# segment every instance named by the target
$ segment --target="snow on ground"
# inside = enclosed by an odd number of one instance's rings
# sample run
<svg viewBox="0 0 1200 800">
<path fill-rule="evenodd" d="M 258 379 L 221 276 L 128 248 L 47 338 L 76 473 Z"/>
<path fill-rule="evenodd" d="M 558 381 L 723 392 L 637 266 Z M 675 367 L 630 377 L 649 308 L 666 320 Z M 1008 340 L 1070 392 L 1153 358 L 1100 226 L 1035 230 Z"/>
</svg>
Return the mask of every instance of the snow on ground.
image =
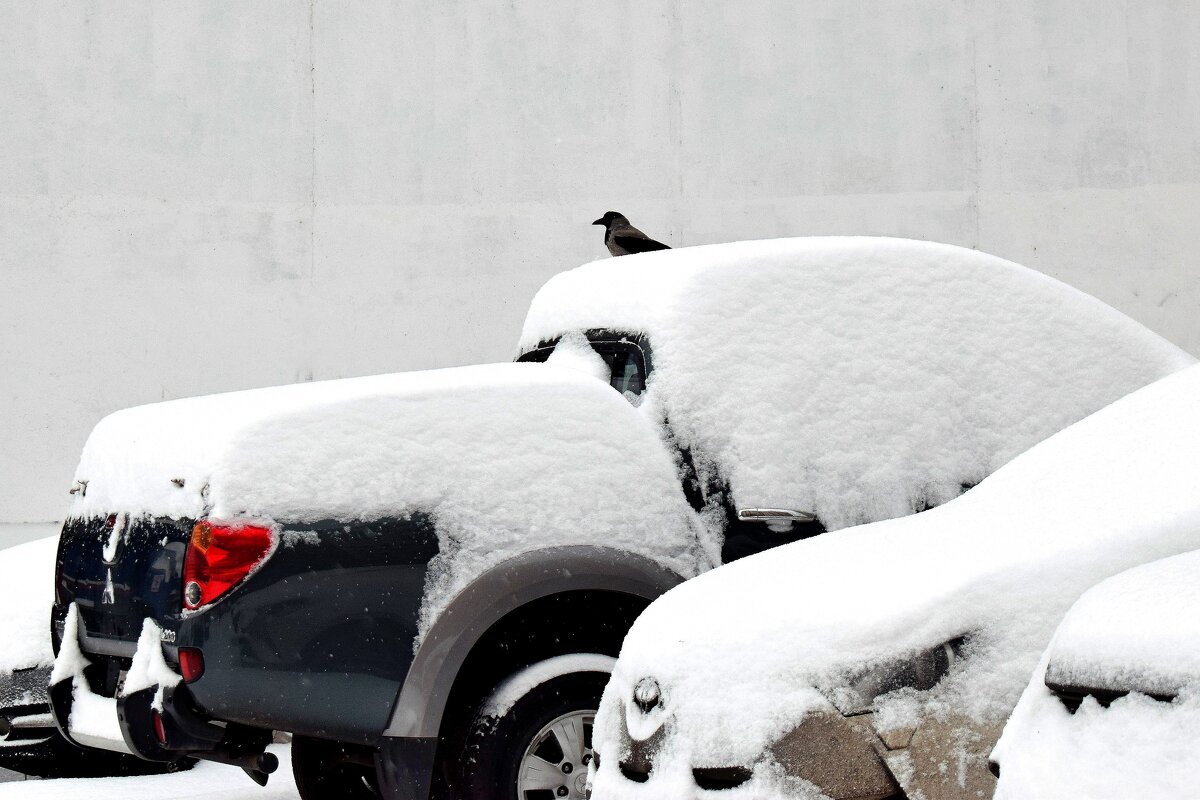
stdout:
<svg viewBox="0 0 1200 800">
<path fill-rule="evenodd" d="M 655 366 L 644 402 L 657 406 L 701 466 L 714 465 L 731 485 L 735 507 L 788 508 L 815 512 L 829 529 L 903 515 L 949 500 L 1036 442 L 1137 388 L 1194 362 L 1193 358 L 1100 301 L 1035 271 L 972 250 L 929 242 L 867 237 L 816 237 L 721 244 L 605 259 L 555 276 L 535 295 L 520 339 L 522 351 L 568 331 L 603 328 L 648 336 Z"/>
<path fill-rule="evenodd" d="M 1056 625 L 1075 598 L 1097 581 L 1135 565 L 1200 547 L 1200 453 L 1200 367 L 1192 367 L 1132 394 L 1032 448 L 955 501 L 922 514 L 831 533 L 736 562 L 682 584 L 654 602 L 628 633 L 596 721 L 595 741 L 602 754 L 621 752 L 624 723 L 638 739 L 669 721 L 667 743 L 654 764 L 669 776 L 674 764 L 719 765 L 760 763 L 755 780 L 769 781 L 760 757 L 773 742 L 814 712 L 825 711 L 872 668 L 900 664 L 945 642 L 967 635 L 968 643 L 946 678 L 928 692 L 898 691 L 875 702 L 879 717 L 907 724 L 939 714 L 966 715 L 980 731 L 1001 724 L 1016 703 Z M 604 759 L 596 783 L 596 800 L 627 796 L 688 796 L 689 772 L 675 768 L 680 784 L 651 781 L 637 786 L 621 778 L 615 757 Z M 646 675 L 656 678 L 666 699 L 663 712 L 642 716 L 632 702 L 633 685 Z M 985 748 L 974 765 L 982 772 Z"/>
<path fill-rule="evenodd" d="M 280 760 L 280 767 L 271 777 L 267 787 L 260 787 L 249 779 L 242 770 L 227 765 L 202 762 L 189 771 L 167 775 L 87 779 L 32 780 L 0 783 L 0 800 L 69 800 L 74 797 L 90 800 L 129 800 L 133 798 L 168 798 L 172 800 L 297 800 L 298 796 L 290 766 L 290 748 L 285 745 L 274 745 L 270 749 Z"/>
<path fill-rule="evenodd" d="M 1200 595 L 1200 552 L 1193 552 L 1134 568 L 1098 584 L 1083 595 L 1062 621 L 1040 665 L 1036 669 L 993 754 L 1002 766 L 996 798 L 1071 798 L 1185 797 L 1194 795 L 1200 767 Z M 1113 701 L 1107 709 L 1089 697 L 1073 715 L 1046 686 L 1047 681 L 1060 685 L 1115 691 L 1148 692 L 1177 698 L 1172 702 L 1159 702 L 1144 694 L 1131 694 Z"/>
</svg>

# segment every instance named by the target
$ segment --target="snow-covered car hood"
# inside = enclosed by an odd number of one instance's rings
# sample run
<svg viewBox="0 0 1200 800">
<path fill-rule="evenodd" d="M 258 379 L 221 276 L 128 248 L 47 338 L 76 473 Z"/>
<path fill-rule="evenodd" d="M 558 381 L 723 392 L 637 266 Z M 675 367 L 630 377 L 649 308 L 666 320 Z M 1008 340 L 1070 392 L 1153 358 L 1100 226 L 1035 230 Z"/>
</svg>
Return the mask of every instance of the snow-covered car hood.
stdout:
<svg viewBox="0 0 1200 800">
<path fill-rule="evenodd" d="M 52 536 L 0 550 L 0 674 L 15 670 L 50 665 L 53 661 L 49 624 L 53 593 L 54 567 L 58 537 Z"/>
<path fill-rule="evenodd" d="M 814 711 L 857 702 L 849 690 L 869 669 L 903 662 L 953 640 L 960 655 L 944 678 L 929 692 L 896 691 L 875 700 L 876 719 L 901 725 L 924 713 L 952 712 L 999 722 L 1011 710 L 1059 619 L 1079 594 L 1100 579 L 1139 563 L 1200 547 L 1200 452 L 1200 368 L 1193 367 L 1142 389 L 1030 449 L 958 499 L 920 515 L 839 531 L 733 563 L 679 586 L 654 602 L 636 622 L 626 639 L 596 722 L 595 740 L 600 751 L 619 748 L 625 729 L 637 740 L 661 726 L 672 733 L 660 765 L 667 771 L 672 758 L 701 765 L 751 764 L 759 760 L 770 744 Z M 632 697 L 635 684 L 650 676 L 661 689 L 662 703 L 650 713 L 639 712 Z M 598 779 L 618 778 L 606 762 Z"/>
<path fill-rule="evenodd" d="M 1103 581 L 1082 595 L 1060 624 L 1040 664 L 1036 668 L 992 755 L 1001 767 L 996 797 L 1017 799 L 1077 797 L 1108 798 L 1192 796 L 1200 763 L 1200 578 L 1200 550 L 1137 567 Z M 1047 685 L 1054 684 L 1079 706 L 1073 713 Z"/>
<path fill-rule="evenodd" d="M 1047 682 L 1061 686 L 1114 691 L 1133 691 L 1172 697 L 1188 686 L 1200 687 L 1200 552 L 1192 552 L 1141 566 L 1108 579 L 1083 594 L 1059 626 L 1048 651 Z"/>
</svg>

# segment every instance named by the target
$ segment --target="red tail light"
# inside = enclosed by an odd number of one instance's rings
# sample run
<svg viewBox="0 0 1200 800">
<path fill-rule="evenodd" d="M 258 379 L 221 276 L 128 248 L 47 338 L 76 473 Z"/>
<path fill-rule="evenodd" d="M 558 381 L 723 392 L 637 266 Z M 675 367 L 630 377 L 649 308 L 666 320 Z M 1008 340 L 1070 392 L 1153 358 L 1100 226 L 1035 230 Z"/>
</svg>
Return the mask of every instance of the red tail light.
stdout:
<svg viewBox="0 0 1200 800">
<path fill-rule="evenodd" d="M 183 679 L 186 683 L 190 683 L 200 678 L 204 671 L 204 663 L 202 651 L 197 648 L 189 647 L 181 647 L 178 651 L 178 656 Z"/>
<path fill-rule="evenodd" d="M 167 739 L 163 720 L 160 713 L 156 710 L 151 713 L 156 738 L 160 744 L 165 744 Z"/>
<path fill-rule="evenodd" d="M 204 519 L 195 524 L 184 561 L 184 608 L 193 610 L 212 603 L 239 583 L 270 553 L 274 539 L 271 528 L 261 525 L 239 524 L 217 524 Z"/>
</svg>

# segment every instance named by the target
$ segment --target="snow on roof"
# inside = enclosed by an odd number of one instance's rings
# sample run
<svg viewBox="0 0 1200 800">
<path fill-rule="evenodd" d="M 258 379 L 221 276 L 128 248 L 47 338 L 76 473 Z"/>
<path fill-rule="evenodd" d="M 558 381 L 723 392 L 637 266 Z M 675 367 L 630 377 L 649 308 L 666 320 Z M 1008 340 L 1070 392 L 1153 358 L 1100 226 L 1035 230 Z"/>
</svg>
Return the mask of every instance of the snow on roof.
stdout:
<svg viewBox="0 0 1200 800">
<path fill-rule="evenodd" d="M 680 438 L 701 464 L 711 464 L 731 486 L 735 504 L 815 511 L 829 529 L 898 516 L 949 500 L 1031 445 L 1135 389 L 1194 362 L 1191 357 L 1100 301 L 1039 273 L 982 253 L 949 245 L 887 238 L 833 237 L 770 240 L 686 248 L 598 261 L 553 277 L 533 299 L 520 341 L 522 351 L 569 331 L 602 328 L 648 335 L 655 365 L 649 389 Z"/>
<path fill-rule="evenodd" d="M 946 679 L 918 697 L 923 709 L 951 711 L 990 723 L 1002 721 L 1017 699 L 1060 617 L 1077 597 L 1096 581 L 1140 563 L 1200 547 L 1200 367 L 1192 367 L 1136 392 L 1030 449 L 955 501 L 925 513 L 827 534 L 735 562 L 685 583 L 659 598 L 639 617 L 627 637 L 599 714 L 595 735 L 601 752 L 617 747 L 633 684 L 650 675 L 660 683 L 678 742 L 673 752 L 689 754 L 695 764 L 753 764 L 765 747 L 846 686 L 854 670 L 902 659 L 965 635 L 969 645 Z M 889 700 L 912 702 L 898 692 L 875 701 L 880 714 L 890 713 Z"/>
<path fill-rule="evenodd" d="M 1200 688 L 1200 552 L 1192 552 L 1138 567 L 1104 581 L 1081 596 L 1059 626 L 1050 649 L 1048 680 L 1061 685 L 1173 695 L 1189 684 Z"/>
<path fill-rule="evenodd" d="M 47 666 L 53 662 L 49 625 L 50 611 L 53 599 L 54 571 L 58 537 L 52 536 L 0 550 L 0 672 L 36 666 Z"/>
<path fill-rule="evenodd" d="M 1084 593 L 1066 615 L 1015 709 L 992 755 L 1002 764 L 996 798 L 1062 798 L 1184 797 L 1193 794 L 1200 763 L 1200 612 L 1200 550 L 1137 567 L 1106 580 Z M 1062 686 L 1176 696 L 1175 702 L 1160 702 L 1141 694 L 1130 694 L 1102 708 L 1095 699 L 1085 699 L 1074 715 L 1046 687 L 1047 680 Z"/>
</svg>

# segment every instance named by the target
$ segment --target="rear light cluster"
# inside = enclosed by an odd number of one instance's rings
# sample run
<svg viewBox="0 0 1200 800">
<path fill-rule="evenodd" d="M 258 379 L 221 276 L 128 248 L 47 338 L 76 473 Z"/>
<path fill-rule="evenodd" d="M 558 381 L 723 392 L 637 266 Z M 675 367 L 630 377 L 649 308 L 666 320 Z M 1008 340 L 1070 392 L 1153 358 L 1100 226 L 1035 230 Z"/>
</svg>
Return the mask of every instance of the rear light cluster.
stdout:
<svg viewBox="0 0 1200 800">
<path fill-rule="evenodd" d="M 185 609 L 194 610 L 214 602 L 247 577 L 271 552 L 275 539 L 272 529 L 268 525 L 235 523 L 223 524 L 202 520 L 195 524 L 185 558 L 183 604 Z"/>
</svg>

